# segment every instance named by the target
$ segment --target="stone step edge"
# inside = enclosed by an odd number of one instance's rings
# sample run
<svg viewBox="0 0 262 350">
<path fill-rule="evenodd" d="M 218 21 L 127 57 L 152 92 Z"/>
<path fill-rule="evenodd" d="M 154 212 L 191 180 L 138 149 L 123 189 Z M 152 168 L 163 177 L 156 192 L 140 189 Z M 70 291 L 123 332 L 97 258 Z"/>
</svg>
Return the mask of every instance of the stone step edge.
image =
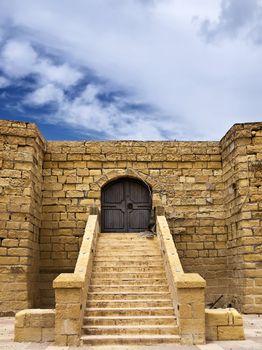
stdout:
<svg viewBox="0 0 262 350">
<path fill-rule="evenodd" d="M 179 335 L 142 335 L 139 334 L 135 335 L 82 335 L 81 338 L 83 340 L 105 340 L 110 339 L 108 340 L 114 339 L 119 340 L 128 339 L 132 340 L 133 339 L 143 339 L 147 340 L 158 339 L 174 339 L 179 340 L 181 339 Z"/>
<path fill-rule="evenodd" d="M 169 292 L 88 292 L 88 295 L 105 295 L 103 294 L 114 295 L 123 294 L 130 295 L 134 295 L 139 294 L 137 295 L 153 294 L 157 296 L 160 295 L 170 295 L 171 297 L 171 293 Z M 142 298 L 141 300 L 143 300 Z"/>
<path fill-rule="evenodd" d="M 96 254 L 100 252 L 96 252 L 95 257 L 128 257 L 161 257 L 163 256 L 160 254 L 158 249 L 155 253 L 153 252 L 147 253 L 149 252 L 145 252 L 145 254 L 122 254 L 124 253 L 119 254 L 115 254 L 115 252 L 111 254 L 110 253 L 106 254 L 104 253 L 98 254 Z"/>
<path fill-rule="evenodd" d="M 172 307 L 139 307 L 121 308 L 105 308 L 107 307 L 100 308 L 96 308 L 88 307 L 84 309 L 87 311 L 106 311 L 127 311 L 140 310 L 144 311 L 149 310 L 173 310 L 174 312 L 174 308 Z"/>
<path fill-rule="evenodd" d="M 108 299 L 110 300 L 106 299 L 108 300 L 88 300 L 87 303 L 92 301 L 93 302 L 113 302 L 120 303 L 137 302 L 169 302 L 172 300 L 170 299 L 139 299 L 127 300 L 129 299 L 121 300 L 113 299 L 115 300 Z"/>
<path fill-rule="evenodd" d="M 165 315 L 159 316 L 161 315 L 143 316 L 136 315 L 134 316 L 84 316 L 84 319 L 91 320 L 97 319 L 98 320 L 106 319 L 118 320 L 124 319 L 125 320 L 129 320 L 140 319 L 138 320 L 145 319 L 171 319 L 175 320 L 177 319 L 175 315 Z"/>
<path fill-rule="evenodd" d="M 165 270 L 163 261 L 162 260 L 162 264 L 151 264 L 149 265 L 147 261 L 140 261 L 144 263 L 142 264 L 137 264 L 123 265 L 119 265 L 118 261 L 111 261 L 110 263 L 112 264 L 112 262 L 115 263 L 112 265 L 102 266 L 101 263 L 108 263 L 108 261 L 94 261 L 93 266 L 93 268 L 100 268 L 104 267 L 113 268 L 117 267 L 118 268 L 156 268 L 160 268 L 160 267 Z"/>
<path fill-rule="evenodd" d="M 158 261 L 154 260 L 149 261 L 145 260 L 138 261 L 136 260 L 131 262 L 135 262 L 130 264 L 130 261 L 126 260 L 118 261 L 120 260 L 94 260 L 93 264 L 93 268 L 100 267 L 114 267 L 125 268 L 123 267 L 137 268 L 141 267 L 143 268 L 148 267 L 152 268 L 153 267 L 160 267 L 164 268 L 164 266 L 163 259 L 162 259 Z M 124 262 L 129 264 L 123 265 L 119 265 L 119 262 L 124 263 Z M 152 264 L 153 261 L 157 263 L 156 264 Z M 101 265 L 101 264 L 105 264 L 106 262 L 106 266 Z M 111 263 L 110 264 L 110 265 L 107 264 Z"/>
<path fill-rule="evenodd" d="M 100 325 L 84 325 L 83 324 L 82 329 L 88 329 L 92 330 L 97 329 L 105 330 L 125 329 L 137 329 L 137 328 L 142 330 L 146 328 L 149 329 L 168 329 L 173 328 L 171 329 L 178 328 L 178 326 L 176 325 L 151 325 L 144 324 L 142 325 Z"/>
<path fill-rule="evenodd" d="M 148 274 L 153 275 L 158 274 L 165 275 L 165 272 L 163 271 L 152 271 L 146 272 L 148 271 L 136 272 L 131 272 L 119 271 L 115 271 L 109 272 L 111 271 L 105 272 L 101 272 L 93 270 L 95 271 L 92 272 L 92 276 L 99 274 L 103 276 L 110 275 L 116 275 L 116 276 L 120 274 L 128 275 L 133 274 L 139 274 L 144 275 Z"/>
<path fill-rule="evenodd" d="M 131 278 L 127 278 L 123 277 L 118 279 L 116 278 L 106 278 L 92 277 L 91 280 L 91 284 L 93 280 L 94 281 L 99 282 L 101 283 L 103 280 L 103 283 L 114 282 L 122 282 L 120 281 L 127 282 L 137 282 L 142 280 L 145 282 L 153 281 L 151 282 L 160 281 L 164 282 L 166 281 L 166 277 L 164 278 L 160 278 L 154 277 L 156 278 L 147 277 L 149 278 L 144 277 L 144 278 L 135 277 Z M 106 285 L 108 285 L 107 283 Z"/>
<path fill-rule="evenodd" d="M 131 257 L 134 258 L 134 256 L 125 257 L 125 259 L 119 260 L 121 259 L 109 260 L 103 260 L 107 257 L 97 257 L 95 255 L 94 262 L 94 263 L 101 262 L 121 262 L 130 262 L 130 259 Z M 145 256 L 140 256 L 141 260 L 133 260 L 133 262 L 143 262 L 145 265 L 153 261 L 159 263 L 163 263 L 163 257 L 156 259 L 152 257 L 146 259 L 146 260 L 141 258 L 145 258 Z M 109 259 L 110 257 L 110 259 L 114 256 L 108 256 Z"/>
<path fill-rule="evenodd" d="M 108 285 L 104 285 L 90 284 L 90 287 L 106 287 L 104 288 L 113 287 L 131 287 L 133 286 L 134 288 L 134 285 L 126 284 L 119 285 L 121 284 L 113 285 L 114 284 Z M 168 284 L 159 285 L 151 284 L 146 284 L 142 285 L 143 284 L 139 285 L 138 285 L 140 290 L 143 287 L 168 287 Z"/>
</svg>

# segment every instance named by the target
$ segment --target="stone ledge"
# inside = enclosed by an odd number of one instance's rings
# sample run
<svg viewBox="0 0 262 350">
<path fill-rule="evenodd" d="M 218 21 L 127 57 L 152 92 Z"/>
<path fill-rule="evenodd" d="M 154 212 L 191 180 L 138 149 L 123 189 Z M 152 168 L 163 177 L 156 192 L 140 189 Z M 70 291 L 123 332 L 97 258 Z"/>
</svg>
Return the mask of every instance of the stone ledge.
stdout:
<svg viewBox="0 0 262 350">
<path fill-rule="evenodd" d="M 206 286 L 206 282 L 199 274 L 195 273 L 186 273 L 184 274 L 180 274 L 176 276 L 176 287 L 180 289 L 185 288 L 205 288 Z"/>
<path fill-rule="evenodd" d="M 241 314 L 233 308 L 228 308 L 224 309 L 205 309 L 206 333 L 206 340 L 244 340 L 245 338 L 244 334 L 243 321 Z"/>
<path fill-rule="evenodd" d="M 69 288 L 67 289 L 81 288 L 83 287 L 84 281 L 83 277 L 78 274 L 72 273 L 61 273 L 53 282 L 53 288 Z"/>
<path fill-rule="evenodd" d="M 15 317 L 15 327 L 14 342 L 50 342 L 54 341 L 55 314 L 55 310 L 51 309 L 27 309 L 18 312 Z"/>
</svg>

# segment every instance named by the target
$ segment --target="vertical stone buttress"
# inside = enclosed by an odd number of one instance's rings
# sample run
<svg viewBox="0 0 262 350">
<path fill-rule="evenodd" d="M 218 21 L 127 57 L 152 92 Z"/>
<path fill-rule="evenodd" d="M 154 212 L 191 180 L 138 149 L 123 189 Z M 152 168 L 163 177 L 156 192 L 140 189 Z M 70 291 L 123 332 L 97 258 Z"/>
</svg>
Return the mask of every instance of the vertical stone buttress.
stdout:
<svg viewBox="0 0 262 350">
<path fill-rule="evenodd" d="M 0 279 L 1 283 L 0 294 L 0 314 L 4 314 L 27 308 L 37 306 L 38 300 L 39 241 L 39 231 L 41 224 L 42 174 L 42 167 L 45 141 L 34 124 L 1 120 L 0 123 Z"/>
<path fill-rule="evenodd" d="M 221 141 L 222 152 L 223 179 L 225 186 L 224 194 L 225 212 L 225 221 L 228 231 L 228 264 L 229 286 L 229 300 L 239 309 L 245 313 L 262 313 L 262 205 L 262 123 L 251 123 L 249 124 L 237 124 L 233 126 Z"/>
</svg>

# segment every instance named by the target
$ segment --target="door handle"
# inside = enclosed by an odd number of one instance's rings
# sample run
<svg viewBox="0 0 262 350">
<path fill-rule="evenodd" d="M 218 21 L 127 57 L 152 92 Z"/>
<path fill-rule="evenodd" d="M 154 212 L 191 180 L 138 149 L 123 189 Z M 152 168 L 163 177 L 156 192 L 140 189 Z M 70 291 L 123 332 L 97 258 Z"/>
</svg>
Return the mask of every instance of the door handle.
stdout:
<svg viewBox="0 0 262 350">
<path fill-rule="evenodd" d="M 128 203 L 127 206 L 128 209 L 133 209 L 133 203 Z"/>
</svg>

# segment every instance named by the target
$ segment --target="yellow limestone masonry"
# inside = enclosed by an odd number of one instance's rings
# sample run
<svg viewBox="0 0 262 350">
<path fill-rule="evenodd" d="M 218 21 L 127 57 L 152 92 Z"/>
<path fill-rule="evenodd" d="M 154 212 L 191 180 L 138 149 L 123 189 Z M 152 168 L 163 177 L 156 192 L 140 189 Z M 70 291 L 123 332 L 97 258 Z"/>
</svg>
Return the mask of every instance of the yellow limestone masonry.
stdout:
<svg viewBox="0 0 262 350">
<path fill-rule="evenodd" d="M 17 311 L 34 307 L 54 308 L 54 291 L 51 283 L 61 272 L 70 273 L 74 269 L 86 222 L 91 208 L 100 205 L 101 188 L 109 181 L 124 176 L 142 179 L 152 187 L 153 206 L 163 207 L 185 272 L 199 273 L 207 282 L 206 303 L 213 303 L 222 294 L 218 307 L 230 303 L 243 313 L 262 313 L 262 123 L 235 124 L 220 141 L 206 142 L 180 142 L 174 141 L 152 142 L 128 141 L 46 141 L 35 124 L 2 120 L 0 126 L 0 314 L 11 314 Z"/>
</svg>

